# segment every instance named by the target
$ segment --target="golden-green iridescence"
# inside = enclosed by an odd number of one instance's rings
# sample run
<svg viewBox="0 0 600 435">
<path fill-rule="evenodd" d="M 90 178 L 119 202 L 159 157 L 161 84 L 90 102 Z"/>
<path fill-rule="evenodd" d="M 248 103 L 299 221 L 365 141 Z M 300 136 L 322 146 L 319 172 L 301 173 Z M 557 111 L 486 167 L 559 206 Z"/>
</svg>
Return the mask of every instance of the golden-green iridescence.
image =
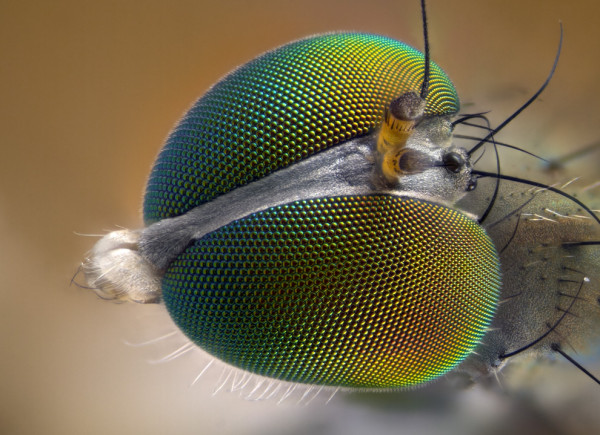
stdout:
<svg viewBox="0 0 600 435">
<path fill-rule="evenodd" d="M 199 239 L 170 265 L 163 280 L 164 301 L 173 319 L 184 333 L 200 347 L 228 363 L 254 373 L 286 381 L 353 388 L 393 388 L 419 385 L 443 375 L 460 363 L 480 341 L 494 314 L 500 287 L 499 261 L 493 243 L 480 226 L 460 212 L 424 201 L 385 195 L 327 198 L 299 201 L 265 210 L 231 223 Z"/>
<path fill-rule="evenodd" d="M 179 215 L 214 198 L 331 147 L 356 137 L 368 134 L 380 126 L 385 109 L 393 99 L 410 90 L 419 91 L 423 80 L 424 58 L 422 53 L 402 43 L 382 36 L 353 33 L 340 33 L 317 36 L 294 42 L 267 53 L 242 66 L 224 78 L 195 103 L 170 135 L 151 172 L 144 201 L 144 219 L 148 223 Z M 432 62 L 425 115 L 448 115 L 459 111 L 459 102 L 455 89 L 445 73 Z"/>
</svg>

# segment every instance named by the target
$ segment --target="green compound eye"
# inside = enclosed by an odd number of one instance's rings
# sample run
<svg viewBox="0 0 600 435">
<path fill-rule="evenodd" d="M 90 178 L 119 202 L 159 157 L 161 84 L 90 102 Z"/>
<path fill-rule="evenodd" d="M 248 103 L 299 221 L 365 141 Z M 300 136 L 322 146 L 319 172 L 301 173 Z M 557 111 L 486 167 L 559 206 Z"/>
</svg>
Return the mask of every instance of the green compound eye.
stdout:
<svg viewBox="0 0 600 435">
<path fill-rule="evenodd" d="M 224 361 L 254 373 L 286 381 L 353 388 L 387 388 L 415 386 L 437 378 L 457 366 L 481 340 L 494 314 L 500 287 L 500 275 L 498 257 L 492 242 L 480 226 L 460 212 L 424 201 L 385 195 L 326 198 L 298 201 L 253 214 L 223 227 L 197 240 L 170 265 L 163 280 L 163 297 L 172 318 L 193 342 Z"/>
<path fill-rule="evenodd" d="M 218 83 L 196 102 L 170 135 L 155 163 L 149 179 L 144 200 L 144 217 L 147 224 L 182 214 L 221 195 L 357 137 L 369 134 L 381 125 L 385 107 L 402 93 L 420 88 L 424 74 L 424 54 L 403 43 L 377 35 L 353 33 L 338 33 L 317 36 L 294 42 L 267 53 L 240 67 Z M 432 62 L 429 93 L 425 110 L 427 116 L 449 115 L 458 111 L 459 103 L 455 89 L 445 73 Z"/>
</svg>

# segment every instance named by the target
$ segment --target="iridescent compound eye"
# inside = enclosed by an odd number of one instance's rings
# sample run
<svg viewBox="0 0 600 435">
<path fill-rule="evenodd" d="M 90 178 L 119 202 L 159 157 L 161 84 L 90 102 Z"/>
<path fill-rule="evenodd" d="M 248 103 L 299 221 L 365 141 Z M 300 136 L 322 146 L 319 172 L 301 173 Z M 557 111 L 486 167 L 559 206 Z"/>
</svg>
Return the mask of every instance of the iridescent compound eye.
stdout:
<svg viewBox="0 0 600 435">
<path fill-rule="evenodd" d="M 494 314 L 500 283 L 496 251 L 486 234 L 476 223 L 454 210 L 422 201 L 385 195 L 337 197 L 295 202 L 266 210 L 231 223 L 197 240 L 169 266 L 163 281 L 163 298 L 175 322 L 196 344 L 224 361 L 251 372 L 283 380 L 311 384 L 358 388 L 382 388 L 415 386 L 436 378 L 454 368 L 478 344 Z"/>
<path fill-rule="evenodd" d="M 179 215 L 218 196 L 355 138 L 367 135 L 380 127 L 385 109 L 400 95 L 420 87 L 423 80 L 423 55 L 418 51 L 398 41 L 375 35 L 339 33 L 314 37 L 295 42 L 268 53 L 244 65 L 218 83 L 191 108 L 171 134 L 156 161 L 149 180 L 144 200 L 144 219 L 148 223 Z M 432 62 L 430 90 L 425 109 L 425 116 L 437 116 L 455 113 L 460 108 L 456 91 L 445 73 Z"/>
</svg>

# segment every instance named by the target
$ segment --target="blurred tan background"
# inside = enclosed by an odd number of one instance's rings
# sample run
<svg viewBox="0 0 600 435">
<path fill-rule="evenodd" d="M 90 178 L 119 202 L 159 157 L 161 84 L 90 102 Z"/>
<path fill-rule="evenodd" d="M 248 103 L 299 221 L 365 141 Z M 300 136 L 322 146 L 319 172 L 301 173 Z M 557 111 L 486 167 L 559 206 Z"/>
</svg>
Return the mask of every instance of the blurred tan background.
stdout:
<svg viewBox="0 0 600 435">
<path fill-rule="evenodd" d="M 149 169 L 168 131 L 191 103 L 224 74 L 264 51 L 306 35 L 335 30 L 355 30 L 381 33 L 422 48 L 420 13 L 418 1 L 265 0 L 251 1 L 23 1 L 0 0 L 0 433 L 5 434 L 193 434 L 236 434 L 484 433 L 536 433 L 592 433 L 600 428 L 600 389 L 569 365 L 558 364 L 525 376 L 506 377 L 506 395 L 491 395 L 476 389 L 436 403 L 420 393 L 378 396 L 337 395 L 328 406 L 247 402 L 228 392 L 210 395 L 215 382 L 208 377 L 192 388 L 188 386 L 201 368 L 190 355 L 163 365 L 148 364 L 148 350 L 126 346 L 122 340 L 145 338 L 170 327 L 167 320 L 140 319 L 153 309 L 103 302 L 89 292 L 69 284 L 79 264 L 96 239 L 78 235 L 140 225 L 141 198 Z M 432 58 L 445 69 L 455 84 L 467 111 L 494 109 L 490 117 L 498 122 L 537 89 L 549 71 L 556 49 L 561 19 L 565 29 L 564 49 L 556 75 L 541 99 L 511 126 L 501 138 L 551 157 L 600 139 L 599 123 L 600 5 L 597 1 L 457 0 L 428 0 Z M 598 178 L 598 154 L 574 163 L 577 171 Z M 598 375 L 600 366 L 586 360 Z"/>
</svg>

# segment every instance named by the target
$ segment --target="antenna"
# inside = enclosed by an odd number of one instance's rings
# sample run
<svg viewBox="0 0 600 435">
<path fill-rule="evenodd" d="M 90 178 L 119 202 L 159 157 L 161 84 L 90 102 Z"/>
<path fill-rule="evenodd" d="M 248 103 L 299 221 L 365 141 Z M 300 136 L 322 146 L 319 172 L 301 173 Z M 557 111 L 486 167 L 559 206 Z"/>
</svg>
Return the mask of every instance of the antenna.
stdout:
<svg viewBox="0 0 600 435">
<path fill-rule="evenodd" d="M 425 57 L 424 74 L 423 81 L 420 94 L 421 99 L 425 100 L 428 94 L 429 90 L 430 60 L 429 40 L 428 35 L 428 29 L 426 11 L 426 7 L 425 0 L 421 0 L 422 17 L 424 40 L 424 53 Z"/>
</svg>

